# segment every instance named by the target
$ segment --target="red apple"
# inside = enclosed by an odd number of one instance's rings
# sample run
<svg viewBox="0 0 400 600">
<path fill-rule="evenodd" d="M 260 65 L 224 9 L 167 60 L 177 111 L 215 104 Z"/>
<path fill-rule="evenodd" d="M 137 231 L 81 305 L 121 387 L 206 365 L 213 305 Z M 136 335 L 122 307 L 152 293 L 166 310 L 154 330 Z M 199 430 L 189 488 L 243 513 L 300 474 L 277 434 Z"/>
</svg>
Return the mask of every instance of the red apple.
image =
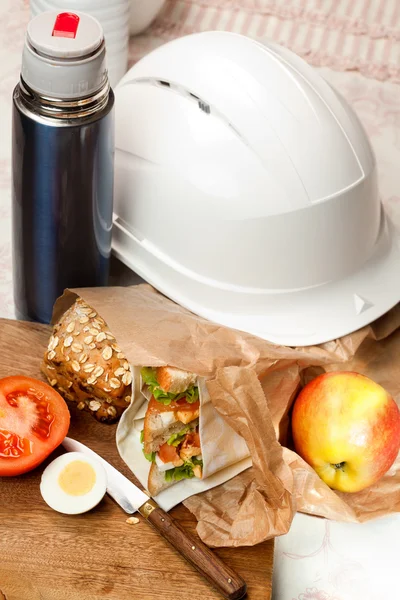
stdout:
<svg viewBox="0 0 400 600">
<path fill-rule="evenodd" d="M 332 488 L 344 492 L 357 492 L 373 484 L 383 476 L 391 466 L 396 458 L 400 447 L 400 412 L 393 398 L 379 385 L 370 379 L 360 374 L 351 372 L 334 372 L 319 376 L 304 387 L 295 402 L 292 418 L 292 432 L 296 451 L 306 462 L 312 466 L 324 482 Z"/>
</svg>

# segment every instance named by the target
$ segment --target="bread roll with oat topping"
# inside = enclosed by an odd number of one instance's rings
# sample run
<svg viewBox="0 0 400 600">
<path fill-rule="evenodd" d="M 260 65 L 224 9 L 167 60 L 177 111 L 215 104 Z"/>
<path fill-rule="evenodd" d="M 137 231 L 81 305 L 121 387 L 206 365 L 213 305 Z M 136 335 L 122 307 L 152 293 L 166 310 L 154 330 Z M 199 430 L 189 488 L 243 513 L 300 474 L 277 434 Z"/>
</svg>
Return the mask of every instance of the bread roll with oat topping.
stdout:
<svg viewBox="0 0 400 600">
<path fill-rule="evenodd" d="M 132 371 L 129 364 L 104 320 L 89 306 L 80 297 L 63 315 L 54 328 L 41 367 L 49 382 L 55 388 L 68 400 L 77 402 L 79 410 L 89 410 L 100 422 L 113 423 L 118 419 L 131 400 Z"/>
</svg>

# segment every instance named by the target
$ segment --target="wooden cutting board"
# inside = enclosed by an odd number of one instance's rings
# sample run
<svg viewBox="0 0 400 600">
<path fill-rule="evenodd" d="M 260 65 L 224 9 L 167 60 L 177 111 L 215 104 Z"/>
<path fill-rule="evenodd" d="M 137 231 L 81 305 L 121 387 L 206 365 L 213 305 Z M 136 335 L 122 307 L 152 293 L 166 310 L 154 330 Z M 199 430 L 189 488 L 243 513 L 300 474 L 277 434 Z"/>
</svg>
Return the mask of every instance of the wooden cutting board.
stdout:
<svg viewBox="0 0 400 600">
<path fill-rule="evenodd" d="M 47 462 L 32 472 L 15 478 L 0 478 L 0 600 L 153 600 L 157 599 L 188 600 L 216 599 L 221 598 L 179 554 L 174 551 L 141 517 L 138 525 L 126 525 L 127 515 L 107 495 L 96 509 L 83 515 L 69 516 L 54 512 L 42 500 L 39 489 L 40 478 L 44 466 L 63 450 L 57 450 Z M 47 326 L 0 319 L 0 377 L 16 374 L 23 374 L 41 378 L 39 364 L 48 340 L 50 330 Z M 244 578 L 248 586 L 248 598 L 255 600 L 270 600 L 273 563 L 273 540 L 257 546 L 232 549 L 220 549 L 214 551 Z M 71 405 L 71 424 L 69 435 L 88 445 L 135 482 L 133 475 L 120 458 L 115 445 L 115 427 L 97 423 L 88 413 L 79 412 Z M 184 527 L 193 532 L 196 525 L 195 519 L 184 506 L 180 505 L 170 512 Z"/>
</svg>

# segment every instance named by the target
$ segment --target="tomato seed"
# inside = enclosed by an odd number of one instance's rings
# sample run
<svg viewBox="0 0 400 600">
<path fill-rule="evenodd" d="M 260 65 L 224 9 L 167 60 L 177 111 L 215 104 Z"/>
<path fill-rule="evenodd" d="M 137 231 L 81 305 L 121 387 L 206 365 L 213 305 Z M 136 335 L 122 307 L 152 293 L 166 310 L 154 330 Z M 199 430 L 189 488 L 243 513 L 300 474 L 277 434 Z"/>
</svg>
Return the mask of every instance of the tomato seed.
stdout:
<svg viewBox="0 0 400 600">
<path fill-rule="evenodd" d="M 26 393 L 18 391 L 11 393 L 5 398 L 11 407 L 18 407 L 20 398 L 22 397 L 29 398 L 36 406 L 38 421 L 35 426 L 32 427 L 32 431 L 39 437 L 43 439 L 48 439 L 50 436 L 51 426 L 55 419 L 55 418 L 50 411 L 50 404 L 46 399 L 44 393 L 38 391 L 30 387 Z M 28 440 L 21 440 L 17 435 L 10 444 L 13 447 L 17 448 L 19 453 L 24 452 L 24 446 L 23 441 L 28 442 Z M 5 438 L 3 435 L 3 441 L 0 437 L 0 457 L 2 452 L 5 452 Z"/>
<path fill-rule="evenodd" d="M 6 400 L 10 406 L 14 407 L 18 407 L 18 404 L 17 397 L 14 397 L 14 395 L 10 394 L 6 397 Z"/>
<path fill-rule="evenodd" d="M 25 438 L 21 438 L 17 435 L 4 430 L 0 430 L 0 457 L 13 458 L 18 458 L 23 455 L 27 455 L 32 454 L 33 446 L 31 442 Z"/>
</svg>

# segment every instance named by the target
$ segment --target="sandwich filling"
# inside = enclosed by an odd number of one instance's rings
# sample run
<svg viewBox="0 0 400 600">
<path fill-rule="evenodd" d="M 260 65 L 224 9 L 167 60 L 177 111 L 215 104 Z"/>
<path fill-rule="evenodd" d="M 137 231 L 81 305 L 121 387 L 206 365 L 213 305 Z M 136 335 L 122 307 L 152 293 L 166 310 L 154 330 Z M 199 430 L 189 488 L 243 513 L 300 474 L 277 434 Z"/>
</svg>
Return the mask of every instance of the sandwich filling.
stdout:
<svg viewBox="0 0 400 600">
<path fill-rule="evenodd" d="M 191 404 L 197 402 L 199 398 L 198 386 L 193 383 L 183 391 L 179 391 L 178 387 L 174 386 L 173 377 L 166 378 L 166 376 L 171 369 L 167 367 L 163 368 L 154 368 L 145 367 L 141 369 L 142 380 L 146 384 L 152 395 L 157 401 L 165 405 L 170 405 L 172 401 L 176 401 L 185 397 L 186 402 Z M 162 388 L 163 379 L 170 384 L 169 385 L 170 389 L 166 389 L 165 384 Z"/>
<path fill-rule="evenodd" d="M 193 426 L 189 425 L 177 433 L 172 434 L 168 440 L 161 446 L 157 452 L 146 453 L 143 449 L 144 456 L 151 462 L 156 464 L 159 470 L 163 472 L 166 482 L 179 481 L 183 479 L 189 479 L 194 477 L 201 478 L 203 464 L 201 452 L 200 439 L 198 431 L 198 424 Z M 140 438 L 143 443 L 143 430 Z"/>
<path fill-rule="evenodd" d="M 170 483 L 195 477 L 201 478 L 203 465 L 199 432 L 199 412 L 200 408 L 199 393 L 195 375 L 171 367 L 149 368 L 145 367 L 141 371 L 142 380 L 151 394 L 145 417 L 144 429 L 141 434 L 144 455 L 163 476 L 166 483 Z"/>
</svg>

